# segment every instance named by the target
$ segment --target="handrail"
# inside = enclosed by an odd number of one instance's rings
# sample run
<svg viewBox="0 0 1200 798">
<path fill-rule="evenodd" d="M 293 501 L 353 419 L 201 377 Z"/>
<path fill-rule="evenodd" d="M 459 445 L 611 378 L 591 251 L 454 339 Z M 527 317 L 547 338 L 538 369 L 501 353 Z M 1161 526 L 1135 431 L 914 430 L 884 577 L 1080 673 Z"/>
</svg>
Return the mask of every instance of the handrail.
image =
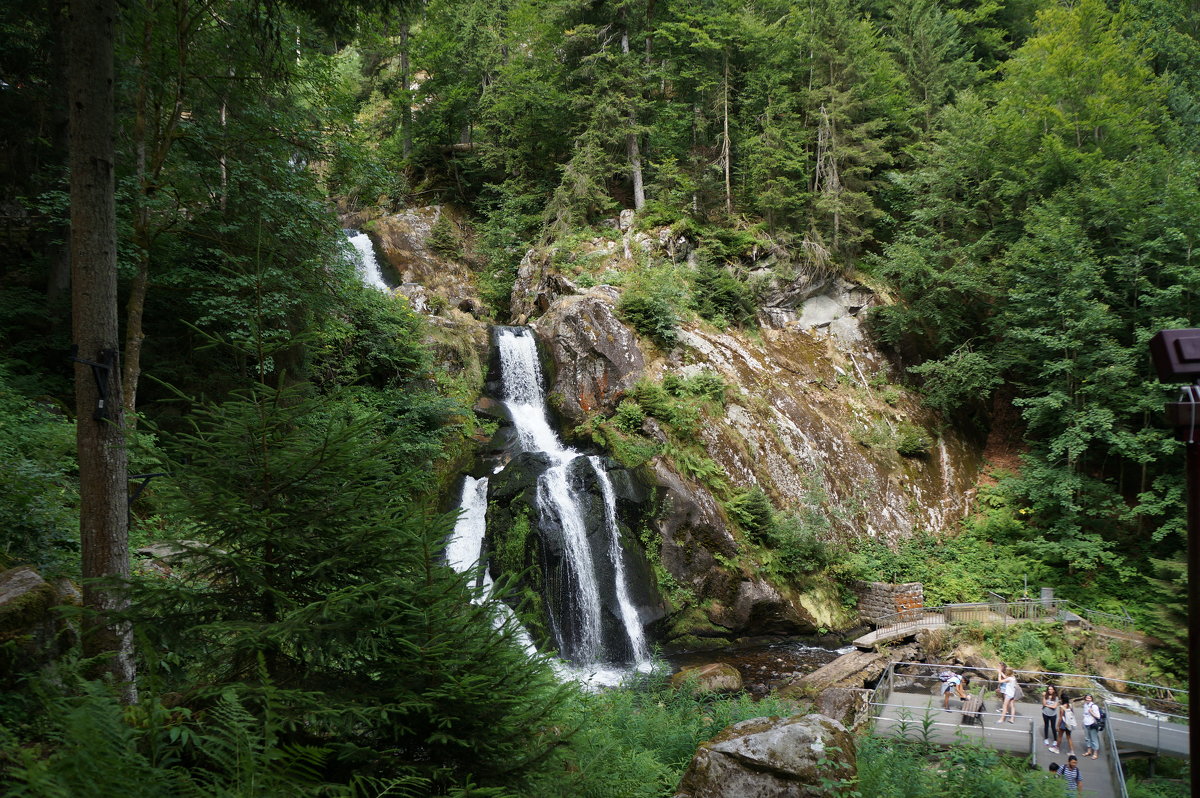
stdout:
<svg viewBox="0 0 1200 798">
<path fill-rule="evenodd" d="M 1149 697 L 1162 701 L 1167 701 L 1187 708 L 1188 689 L 1177 688 L 1114 678 L 1104 677 L 1105 682 L 1118 683 L 1131 687 L 1138 687 L 1158 691 L 1159 695 L 1151 696 L 1131 692 L 1127 693 L 1105 689 L 1106 692 L 1119 696 L 1126 696 L 1143 699 Z M 1036 681 L 1020 682 L 1024 684 L 1039 685 L 1045 683 L 1045 677 L 1076 678 L 1085 679 L 1093 681 L 1100 677 L 1093 674 L 1068 673 L 1047 671 L 1013 670 L 1015 674 L 1026 674 L 1042 678 Z M 936 664 L 898 661 L 890 664 L 894 666 L 905 666 L 935 670 L 967 670 L 980 671 L 980 668 L 968 665 Z M 1173 696 L 1184 696 L 1183 701 Z M 1176 713 L 1162 712 L 1169 715 Z"/>
<path fill-rule="evenodd" d="M 1117 786 L 1119 798 L 1128 798 L 1128 793 L 1112 722 L 1110 721 L 1105 724 L 1104 736 L 1106 741 L 1106 759 L 1112 782 Z"/>
<path fill-rule="evenodd" d="M 1038 599 L 1023 599 L 1016 601 L 1006 601 L 998 594 L 989 591 L 987 600 L 980 602 L 956 603 L 903 609 L 878 618 L 873 622 L 877 629 L 902 624 L 918 624 L 937 621 L 954 622 L 947 615 L 953 615 L 957 612 L 968 613 L 973 610 L 986 610 L 1001 616 L 1006 624 L 1011 620 L 1035 620 L 1062 619 L 1063 614 L 1069 611 L 1077 614 L 1091 625 L 1105 627 L 1124 632 L 1137 632 L 1134 622 L 1127 612 L 1121 615 L 1084 607 L 1068 599 L 1053 599 L 1044 602 Z M 933 619 L 932 615 L 940 615 L 942 619 Z"/>
</svg>

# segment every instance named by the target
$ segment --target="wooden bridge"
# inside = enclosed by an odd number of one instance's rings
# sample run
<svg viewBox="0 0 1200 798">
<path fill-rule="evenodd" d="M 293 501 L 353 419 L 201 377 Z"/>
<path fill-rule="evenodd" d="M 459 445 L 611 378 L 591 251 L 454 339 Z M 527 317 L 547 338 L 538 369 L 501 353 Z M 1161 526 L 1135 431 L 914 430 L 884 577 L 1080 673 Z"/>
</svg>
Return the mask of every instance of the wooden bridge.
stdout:
<svg viewBox="0 0 1200 798">
<path fill-rule="evenodd" d="M 1105 731 L 1100 733 L 1101 751 L 1097 760 L 1079 758 L 1084 795 L 1090 798 L 1127 798 L 1121 758 L 1172 756 L 1189 756 L 1189 732 L 1186 691 L 1125 682 L 1131 688 L 1143 691 L 1137 694 L 1111 692 L 1095 684 L 1095 677 L 1076 674 L 1053 674 L 1016 671 L 1026 696 L 1017 702 L 1015 723 L 998 723 L 1000 703 L 995 694 L 996 682 L 974 669 L 958 666 L 892 662 L 881 677 L 870 704 L 876 734 L 918 740 L 941 746 L 967 742 L 984 745 L 1008 753 L 1028 757 L 1032 767 L 1045 771 L 1050 761 L 1065 765 L 1069 751 L 1064 748 L 1059 754 L 1050 754 L 1044 743 L 1040 700 L 1044 683 L 1054 683 L 1076 699 L 1090 693 L 1109 715 Z M 943 710 L 938 673 L 944 669 L 976 674 L 970 685 L 970 693 L 983 699 L 986 711 L 974 722 L 965 722 L 959 699 L 951 699 L 949 711 Z M 1072 741 L 1079 756 L 1084 751 L 1082 713 L 1073 701 L 1080 726 L 1072 733 Z"/>
<path fill-rule="evenodd" d="M 878 620 L 875 630 L 854 640 L 853 645 L 864 650 L 873 650 L 880 644 L 915 636 L 921 629 L 939 629 L 955 624 L 975 623 L 989 625 L 1008 625 L 1020 623 L 1052 623 L 1057 622 L 1089 628 L 1100 634 L 1127 639 L 1139 639 L 1131 618 L 1075 606 L 1068 601 L 1053 599 L 1045 602 L 1034 600 L 1009 602 L 995 595 L 987 602 L 952 604 L 933 607 L 909 606 Z"/>
</svg>

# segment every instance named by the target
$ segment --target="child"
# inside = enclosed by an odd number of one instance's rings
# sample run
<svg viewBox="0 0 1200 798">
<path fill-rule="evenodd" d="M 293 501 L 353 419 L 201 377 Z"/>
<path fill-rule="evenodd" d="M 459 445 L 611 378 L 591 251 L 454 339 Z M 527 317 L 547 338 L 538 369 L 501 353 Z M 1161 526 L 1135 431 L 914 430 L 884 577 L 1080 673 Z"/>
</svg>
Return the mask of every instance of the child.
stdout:
<svg viewBox="0 0 1200 798">
<path fill-rule="evenodd" d="M 1066 781 L 1067 791 L 1068 795 L 1078 795 L 1082 790 L 1082 781 L 1076 755 L 1070 755 L 1067 761 L 1067 765 L 1061 769 L 1060 774 Z"/>
</svg>

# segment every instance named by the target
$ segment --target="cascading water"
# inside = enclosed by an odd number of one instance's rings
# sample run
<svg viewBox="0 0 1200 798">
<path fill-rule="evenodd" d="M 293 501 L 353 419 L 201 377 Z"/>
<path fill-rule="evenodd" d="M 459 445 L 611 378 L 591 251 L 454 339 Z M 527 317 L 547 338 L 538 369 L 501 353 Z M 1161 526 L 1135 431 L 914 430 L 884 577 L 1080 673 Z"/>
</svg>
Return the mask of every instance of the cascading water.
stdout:
<svg viewBox="0 0 1200 798">
<path fill-rule="evenodd" d="M 614 595 L 619 609 L 617 620 L 626 639 L 621 642 L 638 665 L 649 661 L 644 633 L 626 583 L 613 486 L 598 458 L 588 457 L 563 445 L 548 422 L 535 337 L 524 328 L 498 328 L 496 337 L 501 369 L 504 402 L 512 419 L 521 451 L 545 453 L 551 464 L 538 478 L 536 500 L 542 532 L 560 534 L 567 567 L 560 593 L 566 605 L 550 615 L 550 625 L 564 657 L 578 664 L 598 663 L 620 655 L 605 646 L 603 594 Z M 601 529 L 589 529 L 586 484 L 589 472 L 599 486 L 604 509 Z M 603 557 L 613 584 L 604 582 L 597 560 Z"/>
<path fill-rule="evenodd" d="M 370 238 L 366 233 L 355 230 L 346 230 L 349 241 L 358 254 L 361 265 L 361 275 L 364 283 L 385 292 L 389 292 L 391 288 L 383 278 L 382 271 L 376 258 L 373 246 Z"/>
<path fill-rule="evenodd" d="M 486 511 L 488 479 L 476 479 L 466 476 L 464 482 L 460 504 L 461 513 L 456 523 L 445 553 L 446 561 L 456 572 L 463 573 L 474 567 L 479 563 L 486 526 Z M 482 570 L 482 585 L 491 586 L 491 580 L 486 568 Z"/>
<path fill-rule="evenodd" d="M 466 573 L 480 564 L 484 537 L 486 529 L 486 515 L 488 478 L 477 479 L 467 476 L 464 481 L 460 504 L 460 514 L 445 550 L 445 558 L 448 565 L 459 573 Z M 537 655 L 537 649 L 529 635 L 519 624 L 509 607 L 498 600 L 493 603 L 498 613 L 493 619 L 497 627 L 507 622 L 513 623 L 519 640 L 531 656 Z M 478 584 L 490 592 L 493 582 L 486 567 L 481 567 Z"/>
</svg>

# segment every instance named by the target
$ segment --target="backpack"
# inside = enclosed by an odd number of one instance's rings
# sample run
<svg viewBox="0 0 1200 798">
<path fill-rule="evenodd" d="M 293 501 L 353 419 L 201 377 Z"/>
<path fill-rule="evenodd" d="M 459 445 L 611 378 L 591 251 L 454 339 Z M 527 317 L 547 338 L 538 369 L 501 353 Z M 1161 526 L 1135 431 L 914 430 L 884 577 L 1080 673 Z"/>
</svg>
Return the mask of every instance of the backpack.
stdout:
<svg viewBox="0 0 1200 798">
<path fill-rule="evenodd" d="M 1099 717 L 1094 724 L 1096 731 L 1104 731 L 1106 727 L 1107 717 L 1107 713 L 1103 708 L 1099 708 Z"/>
<path fill-rule="evenodd" d="M 941 682 L 946 682 L 955 675 L 953 671 L 948 670 L 944 670 L 938 674 L 938 677 Z"/>
</svg>

